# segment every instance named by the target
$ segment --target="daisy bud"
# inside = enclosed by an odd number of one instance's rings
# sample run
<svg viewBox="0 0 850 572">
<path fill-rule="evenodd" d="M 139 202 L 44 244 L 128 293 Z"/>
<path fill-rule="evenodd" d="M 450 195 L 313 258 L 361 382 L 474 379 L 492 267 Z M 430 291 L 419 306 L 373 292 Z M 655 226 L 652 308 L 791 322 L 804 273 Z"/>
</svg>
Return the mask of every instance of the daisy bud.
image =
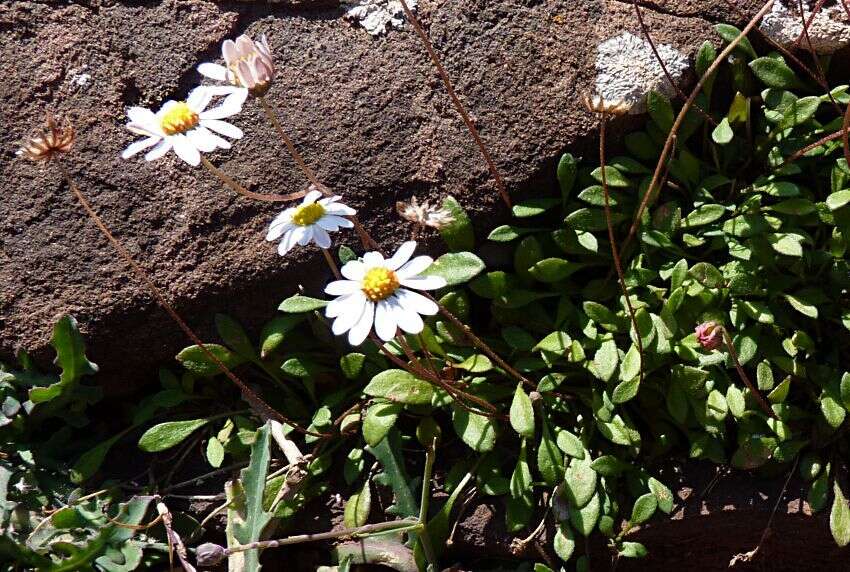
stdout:
<svg viewBox="0 0 850 572">
<path fill-rule="evenodd" d="M 629 113 L 633 106 L 624 100 L 615 100 L 611 101 L 605 100 L 601 95 L 589 95 L 585 94 L 583 97 L 583 102 L 588 111 L 592 113 L 604 113 L 608 115 L 625 115 Z"/>
<path fill-rule="evenodd" d="M 59 153 L 66 153 L 70 151 L 75 140 L 75 130 L 69 125 L 59 125 L 52 116 L 48 116 L 46 122 L 47 130 L 40 136 L 31 138 L 23 143 L 22 147 L 15 153 L 33 161 L 45 161 L 50 159 L 55 155 Z"/>
<path fill-rule="evenodd" d="M 227 39 L 222 46 L 222 55 L 225 61 L 225 66 L 212 63 L 202 63 L 197 70 L 206 77 L 231 84 L 238 90 L 247 90 L 251 95 L 262 96 L 267 92 L 275 76 L 276 71 L 270 49 L 265 34 L 256 41 L 243 34 L 234 41 Z"/>
<path fill-rule="evenodd" d="M 396 203 L 396 208 L 399 215 L 404 219 L 420 227 L 430 227 L 438 230 L 452 223 L 455 219 L 451 212 L 447 209 L 440 207 L 433 206 L 427 201 L 420 205 L 415 195 L 408 203 L 400 201 Z"/>
<path fill-rule="evenodd" d="M 196 558 L 198 566 L 205 567 L 211 567 L 220 564 L 227 556 L 227 552 L 225 548 L 219 545 L 212 543 L 204 543 L 197 547 L 196 552 Z"/>
<path fill-rule="evenodd" d="M 699 343 L 704 349 L 711 350 L 717 349 L 721 344 L 723 340 L 723 330 L 722 326 L 713 321 L 708 321 L 699 325 L 694 329 Z"/>
</svg>

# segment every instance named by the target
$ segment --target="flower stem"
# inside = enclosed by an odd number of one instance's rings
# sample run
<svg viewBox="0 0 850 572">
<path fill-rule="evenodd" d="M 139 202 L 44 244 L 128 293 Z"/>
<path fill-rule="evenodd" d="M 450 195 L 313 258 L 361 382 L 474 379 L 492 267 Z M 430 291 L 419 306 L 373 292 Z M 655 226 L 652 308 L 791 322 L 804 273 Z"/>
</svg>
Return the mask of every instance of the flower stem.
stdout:
<svg viewBox="0 0 850 572">
<path fill-rule="evenodd" d="M 754 396 L 762 409 L 769 417 L 776 418 L 776 414 L 765 399 L 747 376 L 740 362 L 732 340 L 727 330 L 721 327 L 723 338 L 739 376 L 746 386 Z"/>
<path fill-rule="evenodd" d="M 131 254 L 117 240 L 100 217 L 91 206 L 74 181 L 69 172 L 62 163 L 56 161 L 55 163 L 72 192 L 88 215 L 124 261 L 128 264 L 162 307 L 187 336 L 205 355 L 214 364 L 240 389 L 244 397 L 262 416 L 274 419 L 288 424 L 301 433 L 322 437 L 327 435 L 313 432 L 303 428 L 271 407 L 230 370 L 217 356 L 210 351 L 197 335 L 179 315 L 145 271 L 133 258 Z"/>
<path fill-rule="evenodd" d="M 504 182 L 491 156 L 483 142 L 475 126 L 457 95 L 447 73 L 429 39 L 418 20 L 408 6 L 405 0 L 399 0 L 406 17 L 411 23 L 437 70 L 452 102 L 481 152 L 494 179 L 501 198 L 509 210 L 512 204 Z"/>
<path fill-rule="evenodd" d="M 339 270 L 334 260 L 332 255 L 328 249 L 320 248 L 328 265 L 336 279 L 340 279 L 341 275 Z"/>
<path fill-rule="evenodd" d="M 214 166 L 210 161 L 201 155 L 201 162 L 205 168 L 223 183 L 227 187 L 239 194 L 251 199 L 266 202 L 284 202 L 300 198 L 306 195 L 306 191 L 301 191 L 284 195 L 258 193 L 250 191 L 241 185 L 219 168 Z"/>
</svg>

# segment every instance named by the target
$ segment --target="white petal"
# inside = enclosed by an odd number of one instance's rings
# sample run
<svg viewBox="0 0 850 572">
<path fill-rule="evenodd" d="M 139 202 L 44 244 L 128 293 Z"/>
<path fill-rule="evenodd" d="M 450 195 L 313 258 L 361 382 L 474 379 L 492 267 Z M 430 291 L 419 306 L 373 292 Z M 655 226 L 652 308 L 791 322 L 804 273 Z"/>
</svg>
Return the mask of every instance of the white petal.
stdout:
<svg viewBox="0 0 850 572">
<path fill-rule="evenodd" d="M 364 254 L 363 259 L 364 264 L 369 268 L 373 267 L 384 266 L 384 258 L 379 252 L 371 251 Z"/>
<path fill-rule="evenodd" d="M 227 69 L 223 66 L 213 63 L 202 63 L 197 68 L 198 72 L 207 77 L 219 81 L 227 81 Z"/>
<path fill-rule="evenodd" d="M 322 195 L 321 191 L 315 190 L 311 190 L 304 198 L 302 204 L 311 204 L 316 202 Z"/>
<path fill-rule="evenodd" d="M 442 288 L 446 286 L 446 281 L 444 278 L 436 276 L 426 276 L 428 277 L 423 277 L 403 279 L 400 280 L 400 285 L 417 290 L 434 290 Z"/>
<path fill-rule="evenodd" d="M 232 40 L 228 39 L 223 42 L 222 51 L 223 57 L 229 66 L 237 57 L 236 43 Z"/>
<path fill-rule="evenodd" d="M 354 314 L 354 316 L 350 316 L 351 320 L 349 327 L 341 331 L 345 331 L 357 321 L 367 300 L 363 292 L 358 289 L 350 293 L 341 296 L 329 302 L 325 309 L 325 315 L 329 318 L 334 318 L 342 316 L 344 314 Z"/>
<path fill-rule="evenodd" d="M 290 207 L 286 209 L 278 215 L 273 220 L 269 226 L 273 226 L 285 224 L 291 222 L 292 216 L 295 210 L 295 209 Z"/>
<path fill-rule="evenodd" d="M 162 157 L 166 154 L 171 150 L 173 146 L 170 140 L 162 140 L 159 145 L 155 147 L 145 155 L 145 161 L 153 161 L 158 159 Z"/>
<path fill-rule="evenodd" d="M 156 123 L 156 116 L 151 110 L 141 107 L 130 107 L 127 111 L 127 115 L 131 122 L 142 125 Z"/>
<path fill-rule="evenodd" d="M 348 340 L 351 345 L 356 346 L 360 345 L 368 336 L 372 328 L 374 318 L 375 304 L 367 300 L 363 313 L 358 321 L 349 331 Z"/>
<path fill-rule="evenodd" d="M 214 151 L 217 146 L 217 136 L 214 136 L 210 131 L 203 127 L 200 126 L 185 133 L 186 136 L 195 148 L 202 152 L 208 153 Z"/>
<path fill-rule="evenodd" d="M 231 100 L 232 96 L 228 96 L 221 105 L 216 107 L 199 113 L 199 119 L 223 119 L 238 114 L 241 110 L 241 104 L 238 104 L 235 100 Z"/>
<path fill-rule="evenodd" d="M 407 241 L 402 244 L 391 258 L 387 260 L 386 267 L 391 270 L 395 270 L 399 268 L 409 260 L 416 248 L 417 243 L 414 241 Z"/>
<path fill-rule="evenodd" d="M 424 322 L 418 313 L 414 311 L 409 311 L 398 305 L 398 309 L 396 310 L 395 317 L 399 327 L 405 332 L 409 334 L 419 334 L 424 328 Z"/>
<path fill-rule="evenodd" d="M 285 233 L 289 231 L 294 228 L 293 224 L 286 222 L 279 224 L 275 225 L 274 223 L 270 226 L 266 236 L 266 241 L 273 241 L 278 239 Z"/>
<path fill-rule="evenodd" d="M 365 264 L 358 260 L 352 260 L 343 265 L 341 269 L 341 274 L 346 278 L 350 280 L 358 281 L 362 280 L 365 275 L 367 268 Z"/>
<path fill-rule="evenodd" d="M 340 228 L 352 228 L 353 224 L 350 220 L 334 215 L 324 215 L 315 224 L 328 231 L 336 231 Z"/>
<path fill-rule="evenodd" d="M 331 203 L 325 206 L 325 213 L 342 216 L 352 216 L 356 214 L 356 210 L 341 203 Z"/>
<path fill-rule="evenodd" d="M 204 110 L 212 99 L 212 95 L 207 87 L 201 86 L 192 90 L 187 97 L 186 102 L 187 106 L 194 112 L 199 113 Z"/>
<path fill-rule="evenodd" d="M 413 278 L 431 266 L 433 259 L 428 256 L 419 256 L 411 260 L 398 269 L 397 273 L 400 278 Z"/>
<path fill-rule="evenodd" d="M 304 226 L 300 227 L 301 235 L 298 241 L 298 245 L 304 246 L 314 239 L 313 226 Z"/>
<path fill-rule="evenodd" d="M 379 337 L 385 341 L 389 341 L 394 338 L 397 330 L 397 324 L 393 308 L 392 303 L 387 300 L 377 302 L 374 320 L 375 330 Z"/>
<path fill-rule="evenodd" d="M 280 256 L 284 256 L 294 247 L 297 242 L 296 229 L 292 229 L 284 233 L 281 241 L 278 246 L 278 252 Z"/>
<path fill-rule="evenodd" d="M 239 139 L 243 137 L 243 133 L 241 129 L 226 122 L 214 119 L 203 119 L 199 122 L 205 127 L 230 138 Z"/>
<path fill-rule="evenodd" d="M 435 315 L 439 309 L 437 304 L 422 295 L 403 288 L 396 289 L 395 295 L 398 299 L 400 304 L 407 310 L 412 310 L 424 315 Z"/>
<path fill-rule="evenodd" d="M 331 203 L 333 203 L 340 200 L 342 197 L 337 195 L 333 195 L 335 196 L 326 197 L 318 201 L 318 202 L 324 206 L 328 206 Z"/>
<path fill-rule="evenodd" d="M 122 152 L 121 156 L 123 159 L 127 159 L 135 155 L 145 149 L 161 141 L 161 138 L 152 136 L 142 140 L 137 141 L 131 144 Z"/>
<path fill-rule="evenodd" d="M 312 226 L 314 240 L 317 246 L 324 249 L 327 249 L 331 247 L 332 243 L 331 239 L 327 231 L 317 225 Z"/>
<path fill-rule="evenodd" d="M 197 148 L 184 134 L 177 134 L 170 138 L 174 147 L 174 150 L 177 155 L 188 164 L 192 166 L 196 166 L 200 164 L 200 154 Z"/>
<path fill-rule="evenodd" d="M 324 292 L 327 294 L 335 296 L 341 296 L 353 293 L 361 289 L 361 286 L 359 282 L 350 280 L 338 280 L 331 282 L 325 287 Z"/>
<path fill-rule="evenodd" d="M 229 106 L 233 106 L 238 107 L 240 111 L 249 94 L 249 89 L 242 87 L 237 87 L 232 90 L 225 100 L 224 105 Z"/>
</svg>

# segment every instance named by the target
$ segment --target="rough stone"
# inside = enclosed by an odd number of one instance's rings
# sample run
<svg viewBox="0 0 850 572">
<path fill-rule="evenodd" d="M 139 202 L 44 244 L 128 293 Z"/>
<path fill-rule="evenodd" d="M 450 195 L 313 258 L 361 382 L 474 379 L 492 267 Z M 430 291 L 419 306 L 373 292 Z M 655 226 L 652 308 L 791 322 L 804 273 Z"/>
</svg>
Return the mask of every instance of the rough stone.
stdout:
<svg viewBox="0 0 850 572">
<path fill-rule="evenodd" d="M 64 312 L 78 317 L 105 384 L 118 388 L 143 377 L 187 342 L 97 232 L 56 172 L 13 158 L 17 142 L 40 126 L 47 110 L 72 120 L 79 131 L 76 152 L 66 163 L 85 193 L 119 238 L 147 268 L 184 316 L 209 339 L 213 313 L 227 311 L 254 328 L 271 316 L 278 302 L 302 284 L 309 289 L 326 280 L 317 252 L 302 249 L 282 260 L 263 239 L 265 226 L 283 207 L 249 201 L 225 190 L 201 168 L 191 169 L 173 157 L 150 163 L 120 160 L 119 153 L 134 137 L 124 129 L 126 107 L 182 98 L 201 79 L 194 66 L 218 58 L 220 42 L 239 33 L 267 34 L 278 62 L 279 78 L 268 95 L 293 139 L 324 181 L 360 210 L 371 231 L 388 245 L 407 232 L 393 211 L 394 202 L 418 194 L 421 200 L 455 194 L 482 230 L 504 214 L 485 166 L 410 26 L 376 38 L 344 19 L 345 8 L 319 3 L 95 0 L 83 3 L 7 1 L 0 3 L 0 65 L 6 72 L 0 95 L 0 354 L 7 359 L 19 348 L 34 350 L 36 358 L 47 361 L 51 324 Z M 554 162 L 565 149 L 579 150 L 594 137 L 595 120 L 579 103 L 594 82 L 594 50 L 600 42 L 624 31 L 641 34 L 630 2 L 623 0 L 452 0 L 422 0 L 417 12 L 513 192 L 523 192 L 551 180 Z M 249 105 L 236 122 L 247 134 L 230 152 L 212 154 L 211 160 L 254 190 L 283 193 L 301 190 L 306 185 L 255 106 Z M 687 54 L 712 34 L 709 24 L 720 19 L 740 21 L 740 15 L 709 0 L 640 1 L 654 39 Z M 735 1 L 745 12 L 761 2 Z"/>
</svg>

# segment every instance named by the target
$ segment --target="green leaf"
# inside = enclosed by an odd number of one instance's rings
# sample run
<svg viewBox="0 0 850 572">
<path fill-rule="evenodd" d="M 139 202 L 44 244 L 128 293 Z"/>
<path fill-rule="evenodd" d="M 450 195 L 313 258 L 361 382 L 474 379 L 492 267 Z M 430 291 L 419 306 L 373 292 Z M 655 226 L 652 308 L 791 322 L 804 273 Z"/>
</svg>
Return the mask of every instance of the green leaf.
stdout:
<svg viewBox="0 0 850 572">
<path fill-rule="evenodd" d="M 642 558 L 646 556 L 648 552 L 644 545 L 638 542 L 627 541 L 622 543 L 619 551 L 619 555 L 628 558 Z"/>
<path fill-rule="evenodd" d="M 631 524 L 641 524 L 649 520 L 654 514 L 658 506 L 657 499 L 654 493 L 650 492 L 639 497 L 635 502 L 632 510 L 632 514 L 630 520 Z"/>
<path fill-rule="evenodd" d="M 85 346 L 76 321 L 73 317 L 65 315 L 54 326 L 51 342 L 56 352 L 55 364 L 59 366 L 62 371 L 59 377 L 59 381 L 46 387 L 35 387 L 29 390 L 29 399 L 36 404 L 53 400 L 64 393 L 68 395 L 83 375 L 92 375 L 98 371 L 97 365 L 89 361 L 85 354 Z"/>
<path fill-rule="evenodd" d="M 629 464 L 612 455 L 604 455 L 594 460 L 591 464 L 591 468 L 600 475 L 608 477 L 618 476 L 630 468 Z"/>
<path fill-rule="evenodd" d="M 208 377 L 221 373 L 219 366 L 213 361 L 209 357 L 200 346 L 193 345 L 185 348 L 176 356 L 176 360 L 182 364 L 184 368 L 198 375 Z M 243 363 L 244 359 L 232 352 L 222 345 L 209 343 L 203 346 L 229 369 L 231 369 Z"/>
<path fill-rule="evenodd" d="M 797 296 L 789 294 L 784 294 L 785 298 L 793 308 L 802 314 L 811 318 L 818 319 L 818 309 L 815 304 L 809 303 Z"/>
<path fill-rule="evenodd" d="M 577 170 L 577 160 L 569 153 L 564 153 L 560 159 L 557 168 L 557 178 L 562 198 L 564 202 L 569 198 L 574 186 Z"/>
<path fill-rule="evenodd" d="M 439 231 L 441 236 L 451 251 L 455 252 L 472 250 L 475 246 L 474 235 L 474 231 L 470 220 L 466 212 L 457 200 L 451 196 L 447 196 L 443 201 L 442 208 L 450 212 L 454 220 L 450 223 L 440 228 Z"/>
<path fill-rule="evenodd" d="M 377 374 L 363 390 L 365 394 L 374 397 L 381 397 L 394 402 L 412 405 L 425 405 L 430 404 L 433 396 L 433 386 L 429 383 L 404 370 L 396 369 L 390 369 Z"/>
<path fill-rule="evenodd" d="M 691 211 L 682 221 L 680 226 L 684 229 L 689 229 L 710 224 L 722 218 L 726 212 L 726 208 L 722 205 L 716 204 L 704 204 Z"/>
<path fill-rule="evenodd" d="M 328 305 L 328 301 L 313 298 L 300 295 L 295 295 L 283 301 L 278 308 L 282 312 L 295 314 L 309 312 L 323 308 Z"/>
<path fill-rule="evenodd" d="M 402 406 L 395 403 L 378 402 L 371 405 L 368 409 L 363 420 L 362 429 L 364 438 L 368 445 L 375 446 L 382 441 L 396 422 Z"/>
<path fill-rule="evenodd" d="M 601 507 L 601 499 L 599 494 L 594 494 L 586 504 L 578 510 L 570 510 L 570 522 L 574 530 L 586 537 L 590 535 L 599 519 Z"/>
<path fill-rule="evenodd" d="M 383 468 L 383 473 L 374 480 L 379 484 L 391 487 L 394 493 L 395 505 L 387 509 L 388 513 L 403 517 L 417 517 L 419 512 L 418 504 L 410 488 L 410 479 L 405 471 L 403 458 L 401 456 L 401 440 L 398 430 L 393 430 L 388 434 L 387 438 L 380 441 L 377 445 L 370 446 L 366 449 L 376 458 Z"/>
<path fill-rule="evenodd" d="M 552 283 L 561 281 L 567 278 L 571 275 L 584 267 L 584 265 L 576 263 L 571 263 L 564 259 L 555 257 L 551 258 L 546 258 L 537 262 L 529 269 L 529 273 L 537 280 L 544 283 Z"/>
<path fill-rule="evenodd" d="M 70 478 L 73 483 L 79 484 L 89 479 L 98 471 L 110 449 L 119 439 L 125 435 L 127 431 L 123 431 L 102 442 L 90 449 L 80 456 L 70 471 Z M 0 511 L 2 511 L 2 503 L 0 503 Z"/>
<path fill-rule="evenodd" d="M 562 479 L 564 468 L 564 461 L 556 442 L 553 438 L 549 424 L 545 418 L 542 419 L 542 434 L 540 443 L 537 452 L 537 463 L 538 469 L 544 482 L 551 486 L 555 485 Z"/>
<path fill-rule="evenodd" d="M 488 236 L 488 240 L 496 242 L 508 242 L 527 234 L 531 234 L 537 232 L 545 231 L 547 229 L 537 228 L 525 228 L 512 225 L 503 225 L 494 229 Z"/>
<path fill-rule="evenodd" d="M 247 359 L 256 359 L 256 354 L 253 345 L 242 326 L 232 318 L 224 314 L 215 314 L 215 322 L 218 333 L 227 346 L 241 357 Z"/>
<path fill-rule="evenodd" d="M 847 413 L 843 406 L 835 399 L 829 395 L 823 395 L 820 400 L 820 408 L 824 418 L 829 426 L 834 430 L 838 429 L 843 423 Z"/>
<path fill-rule="evenodd" d="M 695 280 L 707 288 L 721 288 L 725 283 L 723 275 L 714 265 L 706 262 L 698 262 L 690 268 L 689 273 Z"/>
<path fill-rule="evenodd" d="M 648 484 L 650 491 L 654 494 L 657 501 L 657 505 L 660 510 L 666 514 L 670 514 L 672 512 L 674 500 L 673 494 L 669 487 L 668 487 L 653 477 L 649 477 Z"/>
<path fill-rule="evenodd" d="M 493 420 L 485 416 L 470 412 L 453 404 L 453 415 L 452 420 L 453 426 L 456 432 L 467 445 L 477 452 L 486 452 L 494 449 L 496 438 L 496 426 Z"/>
<path fill-rule="evenodd" d="M 845 190 L 840 190 L 829 195 L 826 200 L 826 204 L 830 211 L 837 211 L 850 203 L 850 189 Z"/>
<path fill-rule="evenodd" d="M 595 353 L 593 361 L 593 372 L 595 376 L 601 380 L 606 382 L 610 380 L 616 370 L 619 359 L 619 355 L 617 351 L 616 343 L 612 340 L 606 340 Z"/>
<path fill-rule="evenodd" d="M 565 219 L 565 224 L 575 230 L 592 232 L 607 230 L 607 224 L 603 210 L 596 208 L 581 208 L 570 213 Z M 611 217 L 613 225 L 623 221 L 626 217 L 623 213 L 617 212 L 613 212 Z"/>
<path fill-rule="evenodd" d="M 569 431 L 562 428 L 558 433 L 557 438 L 557 445 L 564 453 L 574 458 L 583 459 L 585 455 L 583 443 L 576 435 Z"/>
<path fill-rule="evenodd" d="M 270 426 L 268 422 L 257 430 L 256 438 L 251 447 L 250 461 L 248 466 L 240 472 L 240 480 L 244 494 L 244 504 L 237 510 L 238 518 L 234 517 L 231 528 L 234 539 L 241 544 L 249 544 L 260 540 L 264 529 L 272 519 L 272 514 L 264 510 L 263 503 L 265 487 L 269 464 L 271 459 L 270 446 Z M 260 571 L 260 550 L 249 550 L 244 553 L 244 571 Z"/>
<path fill-rule="evenodd" d="M 572 343 L 569 335 L 565 332 L 560 331 L 556 331 L 549 334 L 534 346 L 532 349 L 536 351 L 544 351 L 560 355 L 564 355 L 570 350 Z"/>
<path fill-rule="evenodd" d="M 471 373 L 483 373 L 493 369 L 493 365 L 490 359 L 486 356 L 482 354 L 473 354 L 460 363 L 455 365 L 456 368 L 467 371 Z"/>
<path fill-rule="evenodd" d="M 360 353 L 350 353 L 340 357 L 340 368 L 347 379 L 356 379 L 362 371 L 366 356 Z"/>
<path fill-rule="evenodd" d="M 532 478 L 527 459 L 527 449 L 526 442 L 524 438 L 521 442 L 518 460 L 510 481 L 510 495 L 507 500 L 506 525 L 508 530 L 515 533 L 529 524 L 534 508 L 532 490 Z"/>
<path fill-rule="evenodd" d="M 521 437 L 533 438 L 535 433 L 534 410 L 530 399 L 523 389 L 521 381 L 516 388 L 510 410 L 509 420 L 512 427 Z"/>
<path fill-rule="evenodd" d="M 802 243 L 801 245 L 802 236 L 791 233 L 773 233 L 768 235 L 768 240 L 775 251 L 788 256 L 802 257 L 803 253 Z"/>
<path fill-rule="evenodd" d="M 802 198 L 791 198 L 780 202 L 767 208 L 775 212 L 782 214 L 803 216 L 816 211 L 817 209 L 816 205 L 810 200 Z"/>
<path fill-rule="evenodd" d="M 620 382 L 615 388 L 611 398 L 613 403 L 618 404 L 626 403 L 635 397 L 639 391 L 640 383 L 640 379 L 637 375 L 628 380 Z"/>
<path fill-rule="evenodd" d="M 541 215 L 547 210 L 559 204 L 560 199 L 544 198 L 531 198 L 519 202 L 512 207 L 513 216 L 519 218 L 526 218 Z"/>
<path fill-rule="evenodd" d="M 836 544 L 840 547 L 844 547 L 850 544 L 850 508 L 838 483 L 836 481 L 833 486 L 834 498 L 830 516 L 830 529 Z"/>
<path fill-rule="evenodd" d="M 740 389 L 731 384 L 727 389 L 726 396 L 726 402 L 729 410 L 735 418 L 739 418 L 743 417 L 746 407 L 744 396 Z"/>
<path fill-rule="evenodd" d="M 555 552 L 560 559 L 564 561 L 568 561 L 574 553 L 576 545 L 574 534 L 568 523 L 562 523 L 558 525 L 553 542 L 553 547 Z"/>
<path fill-rule="evenodd" d="M 205 426 L 209 421 L 208 419 L 193 419 L 195 420 L 177 421 L 172 421 L 159 424 L 150 428 L 143 434 L 139 440 L 138 445 L 143 451 L 150 452 L 159 452 L 170 448 L 178 444 L 184 440 L 195 431 L 201 427 Z"/>
<path fill-rule="evenodd" d="M 610 188 L 627 188 L 631 186 L 631 184 L 625 176 L 616 168 L 607 164 L 604 171 L 604 180 L 603 177 L 603 171 L 601 167 L 596 168 L 591 174 L 594 179 L 601 184 L 606 184 Z"/>
<path fill-rule="evenodd" d="M 590 456 L 587 452 L 583 459 L 573 458 L 570 463 L 565 472 L 564 483 L 564 491 L 568 500 L 574 508 L 580 508 L 586 505 L 591 499 L 596 491 L 597 477 L 597 472 L 592 468 Z"/>
<path fill-rule="evenodd" d="M 718 125 L 714 129 L 712 132 L 712 140 L 719 145 L 726 145 L 731 142 L 734 137 L 734 131 L 731 126 L 728 118 L 724 117 Z"/>
<path fill-rule="evenodd" d="M 668 98 L 659 92 L 653 91 L 649 91 L 646 97 L 647 110 L 654 123 L 660 128 L 662 132 L 666 133 L 670 131 L 673 125 L 675 115 L 671 104 Z"/>
<path fill-rule="evenodd" d="M 725 24 L 718 24 L 714 26 L 716 32 L 726 43 L 730 44 L 736 40 L 741 35 L 741 31 L 737 28 L 731 25 Z M 746 37 L 744 36 L 737 45 L 736 49 L 753 58 L 758 57 L 752 45 Z"/>
<path fill-rule="evenodd" d="M 479 257 L 470 252 L 452 252 L 441 256 L 428 268 L 420 275 L 427 276 L 439 276 L 445 279 L 449 287 L 465 283 L 472 279 L 485 269 L 485 264 Z"/>
<path fill-rule="evenodd" d="M 762 57 L 754 60 L 749 63 L 750 68 L 759 80 L 769 87 L 783 89 L 789 89 L 797 86 L 799 83 L 793 70 L 789 67 L 780 59 L 772 57 Z"/>
<path fill-rule="evenodd" d="M 304 320 L 305 315 L 286 315 L 276 317 L 264 326 L 260 336 L 260 354 L 262 358 L 265 358 L 279 348 L 289 332 L 295 329 Z"/>
<path fill-rule="evenodd" d="M 599 303 L 587 300 L 583 304 L 583 309 L 586 315 L 595 322 L 609 330 L 616 331 L 620 321 L 611 310 Z"/>
<path fill-rule="evenodd" d="M 223 462 L 225 454 L 225 450 L 221 442 L 218 438 L 212 437 L 207 441 L 206 456 L 207 460 L 212 467 L 217 468 L 221 466 Z"/>
<path fill-rule="evenodd" d="M 344 515 L 344 525 L 349 528 L 354 528 L 363 526 L 367 523 L 369 515 L 371 511 L 371 493 L 370 480 L 367 479 L 362 488 L 351 496 L 345 504 Z"/>
</svg>

